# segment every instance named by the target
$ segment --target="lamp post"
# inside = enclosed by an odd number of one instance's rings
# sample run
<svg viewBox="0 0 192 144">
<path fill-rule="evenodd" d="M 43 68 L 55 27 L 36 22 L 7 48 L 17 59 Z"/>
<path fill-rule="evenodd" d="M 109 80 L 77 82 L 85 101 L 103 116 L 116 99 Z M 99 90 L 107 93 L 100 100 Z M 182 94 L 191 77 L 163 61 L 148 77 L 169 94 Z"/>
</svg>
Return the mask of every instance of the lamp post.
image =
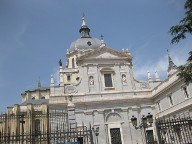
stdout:
<svg viewBox="0 0 192 144">
<path fill-rule="evenodd" d="M 131 119 L 132 124 L 135 128 L 136 129 L 142 129 L 143 127 L 145 136 L 146 143 L 148 143 L 146 132 L 146 128 L 151 127 L 153 122 L 153 114 L 152 116 L 149 112 L 147 116 L 143 115 L 141 119 L 141 122 L 138 126 L 137 123 L 137 118 L 133 115 Z"/>
<path fill-rule="evenodd" d="M 99 127 L 95 127 L 97 128 L 93 128 L 94 134 L 95 132 L 96 138 L 97 144 L 98 144 L 98 139 L 99 131 Z"/>
</svg>

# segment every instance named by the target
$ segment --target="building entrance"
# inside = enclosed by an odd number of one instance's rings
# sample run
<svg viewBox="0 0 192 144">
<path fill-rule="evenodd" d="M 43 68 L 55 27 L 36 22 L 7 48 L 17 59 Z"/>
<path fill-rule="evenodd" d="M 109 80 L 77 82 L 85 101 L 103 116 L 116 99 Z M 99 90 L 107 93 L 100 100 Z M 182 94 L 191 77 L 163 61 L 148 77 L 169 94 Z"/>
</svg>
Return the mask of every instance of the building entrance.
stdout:
<svg viewBox="0 0 192 144">
<path fill-rule="evenodd" d="M 111 144 L 122 144 L 121 137 L 120 128 L 111 128 L 110 130 L 111 140 Z"/>
</svg>

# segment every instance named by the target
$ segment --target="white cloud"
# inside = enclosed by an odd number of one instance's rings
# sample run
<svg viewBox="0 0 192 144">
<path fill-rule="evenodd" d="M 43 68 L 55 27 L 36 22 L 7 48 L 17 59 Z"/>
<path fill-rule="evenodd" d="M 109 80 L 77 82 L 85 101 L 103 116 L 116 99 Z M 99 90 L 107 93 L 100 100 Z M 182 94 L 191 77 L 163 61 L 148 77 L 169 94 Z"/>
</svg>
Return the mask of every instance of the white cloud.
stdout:
<svg viewBox="0 0 192 144">
<path fill-rule="evenodd" d="M 165 75 L 166 72 L 168 67 L 168 62 L 167 55 L 164 55 L 159 61 L 152 63 L 153 62 L 148 62 L 148 63 L 139 68 L 136 66 L 134 74 L 137 79 L 144 79 L 142 78 L 146 79 L 147 77 L 147 71 L 148 71 L 153 75 L 155 72 L 156 71 L 158 72 L 160 76 Z"/>
<path fill-rule="evenodd" d="M 161 79 L 165 79 L 167 75 L 168 63 L 168 59 L 167 54 L 163 55 L 158 61 L 154 61 L 152 60 L 148 62 L 145 62 L 143 66 L 141 67 L 135 65 L 135 69 L 134 74 L 137 79 L 142 79 L 146 80 L 147 78 L 147 71 L 149 71 L 153 77 L 156 70 L 159 74 Z M 181 45 L 179 44 L 177 45 L 173 48 L 169 50 L 170 55 L 174 63 L 178 66 L 185 64 L 188 57 L 188 53 L 192 48 L 191 49 L 192 42 L 190 41 L 185 41 L 185 44 Z"/>
</svg>

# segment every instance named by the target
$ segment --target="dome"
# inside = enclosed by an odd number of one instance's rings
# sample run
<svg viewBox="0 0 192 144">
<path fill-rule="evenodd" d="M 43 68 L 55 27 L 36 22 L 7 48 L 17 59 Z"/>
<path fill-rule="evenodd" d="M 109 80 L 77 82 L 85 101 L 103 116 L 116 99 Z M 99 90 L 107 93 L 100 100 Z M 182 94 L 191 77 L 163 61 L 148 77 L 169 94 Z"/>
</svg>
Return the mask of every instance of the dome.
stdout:
<svg viewBox="0 0 192 144">
<path fill-rule="evenodd" d="M 87 37 L 89 38 L 78 38 L 76 41 L 72 42 L 70 47 L 69 51 L 74 51 L 76 48 L 81 50 L 84 49 L 95 49 L 100 47 L 101 43 L 101 41 L 99 39 L 95 38 Z"/>
<path fill-rule="evenodd" d="M 85 22 L 85 18 L 83 15 L 82 21 L 82 25 L 79 31 L 80 32 L 80 36 L 82 36 L 75 41 L 73 43 L 72 41 L 69 51 L 73 51 L 77 49 L 81 49 L 79 50 L 86 49 L 95 49 L 100 47 L 101 43 L 101 41 L 100 40 L 96 38 L 92 38 L 90 35 L 90 30 L 88 26 L 87 26 Z"/>
</svg>

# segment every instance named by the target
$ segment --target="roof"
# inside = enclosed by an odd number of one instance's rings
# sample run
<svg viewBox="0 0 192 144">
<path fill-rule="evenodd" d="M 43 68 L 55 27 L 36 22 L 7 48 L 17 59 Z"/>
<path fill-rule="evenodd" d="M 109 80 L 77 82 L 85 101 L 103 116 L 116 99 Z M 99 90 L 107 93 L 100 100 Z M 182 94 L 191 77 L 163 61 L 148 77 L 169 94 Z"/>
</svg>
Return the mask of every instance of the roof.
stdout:
<svg viewBox="0 0 192 144">
<path fill-rule="evenodd" d="M 73 51 L 77 49 L 81 50 L 84 49 L 84 50 L 87 49 L 95 49 L 100 47 L 101 43 L 102 42 L 98 39 L 96 38 L 86 37 L 88 38 L 82 37 L 84 38 L 79 38 L 75 41 L 71 43 L 69 51 Z"/>
<path fill-rule="evenodd" d="M 43 91 L 50 90 L 50 88 L 48 87 L 42 87 L 35 89 L 31 90 L 27 90 L 23 93 L 28 92 L 34 92 L 38 90 Z"/>
<path fill-rule="evenodd" d="M 45 104 L 49 104 L 49 99 L 33 99 L 35 100 L 29 99 L 31 100 L 28 100 L 22 103 L 21 105 L 24 106 L 28 104 L 38 105 Z"/>
</svg>

